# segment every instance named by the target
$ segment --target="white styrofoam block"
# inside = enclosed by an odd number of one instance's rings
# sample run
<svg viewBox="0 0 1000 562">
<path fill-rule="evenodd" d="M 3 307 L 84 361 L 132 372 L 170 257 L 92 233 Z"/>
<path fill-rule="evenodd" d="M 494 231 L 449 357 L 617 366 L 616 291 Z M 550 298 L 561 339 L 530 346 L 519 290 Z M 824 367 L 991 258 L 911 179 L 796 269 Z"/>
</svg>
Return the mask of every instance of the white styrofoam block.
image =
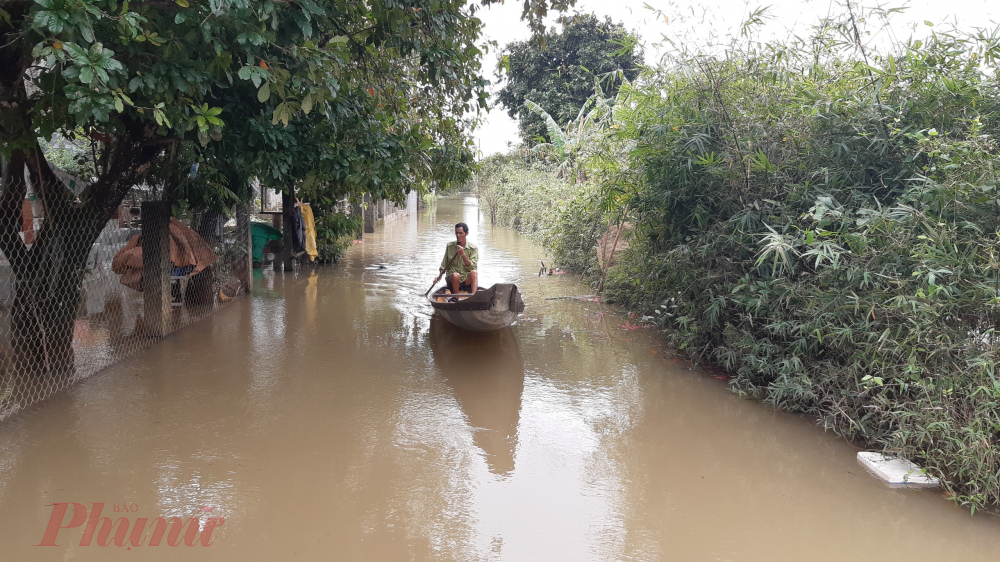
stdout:
<svg viewBox="0 0 1000 562">
<path fill-rule="evenodd" d="M 934 488 L 940 485 L 939 479 L 924 473 L 920 467 L 910 461 L 896 457 L 885 457 L 882 453 L 874 452 L 857 452 L 858 462 L 870 472 L 891 487 L 926 488 Z"/>
</svg>

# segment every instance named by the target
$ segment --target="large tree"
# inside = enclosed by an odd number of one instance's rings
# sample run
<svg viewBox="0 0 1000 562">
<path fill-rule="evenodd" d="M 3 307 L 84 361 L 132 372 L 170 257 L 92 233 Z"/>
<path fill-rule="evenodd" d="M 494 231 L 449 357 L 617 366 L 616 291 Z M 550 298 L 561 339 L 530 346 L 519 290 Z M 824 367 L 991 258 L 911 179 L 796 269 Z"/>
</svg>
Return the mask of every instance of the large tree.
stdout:
<svg viewBox="0 0 1000 562">
<path fill-rule="evenodd" d="M 286 186 L 298 182 L 327 185 L 338 194 L 365 191 L 398 198 L 422 172 L 430 175 L 436 142 L 459 116 L 485 104 L 484 79 L 480 76 L 478 38 L 481 24 L 463 0 L 379 0 L 363 3 L 346 0 L 251 1 L 243 0 L 119 2 L 115 0 L 16 0 L 0 4 L 0 158 L 4 162 L 0 210 L 0 249 L 11 264 L 16 282 L 10 337 L 17 367 L 40 374 L 61 374 L 73 369 L 72 332 L 88 250 L 126 194 L 137 184 L 155 182 L 178 188 L 186 165 L 178 157 L 194 157 L 215 168 L 232 194 L 243 190 L 248 178 L 259 175 Z M 56 133 L 68 138 L 82 135 L 91 144 L 94 170 L 80 185 L 72 185 L 48 164 L 40 141 Z M 45 206 L 45 222 L 30 245 L 21 236 L 21 207 L 30 188 Z M 204 198 L 197 184 L 180 186 L 188 200 Z"/>
<path fill-rule="evenodd" d="M 520 136 L 525 143 L 534 144 L 538 138 L 549 140 L 544 120 L 529 109 L 525 102 L 529 100 L 536 103 L 562 126 L 576 118 L 582 106 L 595 92 L 595 81 L 599 81 L 605 96 L 615 97 L 623 79 L 632 80 L 638 75 L 642 60 L 635 38 L 619 23 L 614 23 L 609 17 L 602 21 L 593 15 L 588 14 L 565 18 L 561 31 L 548 31 L 541 42 L 535 40 L 509 43 L 501 54 L 501 71 L 505 73 L 506 83 L 500 90 L 497 98 L 511 117 L 519 120 Z"/>
</svg>

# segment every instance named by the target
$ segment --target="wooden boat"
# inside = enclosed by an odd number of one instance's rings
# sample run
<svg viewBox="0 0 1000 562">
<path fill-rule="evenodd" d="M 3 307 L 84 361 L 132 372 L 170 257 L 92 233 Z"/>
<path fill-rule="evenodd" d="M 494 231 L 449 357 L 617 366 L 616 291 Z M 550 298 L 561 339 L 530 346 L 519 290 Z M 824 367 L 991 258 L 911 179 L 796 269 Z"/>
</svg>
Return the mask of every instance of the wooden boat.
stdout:
<svg viewBox="0 0 1000 562">
<path fill-rule="evenodd" d="M 446 320 L 459 327 L 473 331 L 485 331 L 496 330 L 510 325 L 525 308 L 516 284 L 496 284 L 487 289 L 481 288 L 474 294 L 465 293 L 451 294 L 445 286 L 432 293 L 428 298 L 432 306 Z"/>
</svg>

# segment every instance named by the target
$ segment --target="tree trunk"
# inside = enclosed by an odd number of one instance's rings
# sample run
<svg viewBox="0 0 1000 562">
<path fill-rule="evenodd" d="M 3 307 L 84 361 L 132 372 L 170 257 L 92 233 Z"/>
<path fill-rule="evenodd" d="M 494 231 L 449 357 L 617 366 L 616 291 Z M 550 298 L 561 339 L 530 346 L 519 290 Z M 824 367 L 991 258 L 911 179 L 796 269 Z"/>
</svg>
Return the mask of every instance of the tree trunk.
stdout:
<svg viewBox="0 0 1000 562">
<path fill-rule="evenodd" d="M 252 289 L 252 277 L 253 269 L 252 254 L 251 217 L 250 205 L 242 201 L 236 205 L 236 228 L 235 239 L 238 246 L 245 250 L 245 253 L 234 267 L 234 273 L 239 282 L 243 292 L 249 294 Z"/>
<path fill-rule="evenodd" d="M 72 343 L 75 323 L 81 298 L 81 286 L 90 249 L 95 239 L 90 214 L 81 209 L 66 209 L 64 217 L 46 217 L 44 227 L 20 267 L 14 267 L 15 293 L 11 316 L 11 345 L 17 367 L 26 373 L 59 378 L 69 375 L 73 371 L 74 357 Z"/>
<path fill-rule="evenodd" d="M 81 296 L 81 284 L 92 245 L 129 190 L 141 181 L 151 163 L 164 147 L 163 138 L 156 134 L 156 127 L 126 114 L 116 115 L 108 128 L 114 138 L 104 143 L 95 171 L 99 177 L 76 196 L 52 171 L 38 143 L 39 128 L 34 119 L 47 120 L 48 116 L 34 114 L 26 87 L 26 77 L 35 59 L 19 48 L 0 49 L 0 130 L 7 153 L 0 196 L 0 250 L 9 262 L 15 278 L 15 294 L 11 317 L 11 344 L 17 371 L 30 375 L 58 377 L 72 372 L 74 359 L 72 344 L 75 320 Z M 42 226 L 28 246 L 22 237 L 22 212 L 29 176 L 34 193 L 46 208 Z M 29 2 L 4 3 L 6 17 L 23 18 L 30 8 Z M 5 30 L 0 36 L 9 44 L 10 34 Z"/>
<path fill-rule="evenodd" d="M 12 363 L 19 374 L 57 380 L 71 375 L 74 367 L 73 334 L 81 297 L 82 282 L 92 246 L 128 191 L 141 177 L 140 165 L 153 159 L 160 149 L 142 146 L 143 129 L 138 125 L 124 136 L 110 155 L 107 173 L 86 189 L 77 200 L 55 176 L 37 143 L 26 149 L 13 151 L 4 171 L 2 190 L 0 194 L 0 249 L 9 262 L 15 279 L 11 323 Z M 23 203 L 27 188 L 27 176 L 45 208 L 41 229 L 34 234 L 30 247 L 21 237 Z"/>
</svg>

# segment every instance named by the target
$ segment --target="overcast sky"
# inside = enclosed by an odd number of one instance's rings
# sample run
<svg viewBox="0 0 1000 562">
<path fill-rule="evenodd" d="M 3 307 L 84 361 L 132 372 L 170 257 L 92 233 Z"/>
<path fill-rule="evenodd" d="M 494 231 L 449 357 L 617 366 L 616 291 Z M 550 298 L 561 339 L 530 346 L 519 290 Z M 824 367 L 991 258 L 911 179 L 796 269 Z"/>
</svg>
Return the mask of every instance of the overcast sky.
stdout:
<svg viewBox="0 0 1000 562">
<path fill-rule="evenodd" d="M 743 0 L 717 0 L 713 1 L 683 0 L 578 0 L 574 11 L 610 17 L 638 34 L 646 49 L 646 63 L 653 63 L 658 57 L 657 45 L 664 36 L 726 36 L 739 26 L 749 11 L 760 6 L 768 6 L 772 18 L 765 27 L 765 33 L 772 37 L 807 33 L 810 26 L 832 11 L 838 13 L 843 11 L 843 0 L 777 0 L 747 3 Z M 867 0 L 851 0 L 856 13 L 860 6 L 906 7 L 906 11 L 892 18 L 891 33 L 900 41 L 912 35 L 924 35 L 932 29 L 923 22 L 941 23 L 954 21 L 961 28 L 996 27 L 1000 21 L 1000 0 L 917 0 L 892 2 Z M 501 47 L 509 42 L 528 38 L 530 34 L 526 23 L 520 20 L 522 1 L 506 0 L 504 4 L 479 11 L 478 16 L 484 21 L 486 38 L 497 41 Z M 517 123 L 501 108 L 491 109 L 475 136 L 482 156 L 508 151 L 508 143 L 517 143 Z M 491 51 L 484 59 L 484 70 L 495 83 L 496 51 Z M 656 15 L 647 5 L 662 13 L 665 17 Z"/>
</svg>

